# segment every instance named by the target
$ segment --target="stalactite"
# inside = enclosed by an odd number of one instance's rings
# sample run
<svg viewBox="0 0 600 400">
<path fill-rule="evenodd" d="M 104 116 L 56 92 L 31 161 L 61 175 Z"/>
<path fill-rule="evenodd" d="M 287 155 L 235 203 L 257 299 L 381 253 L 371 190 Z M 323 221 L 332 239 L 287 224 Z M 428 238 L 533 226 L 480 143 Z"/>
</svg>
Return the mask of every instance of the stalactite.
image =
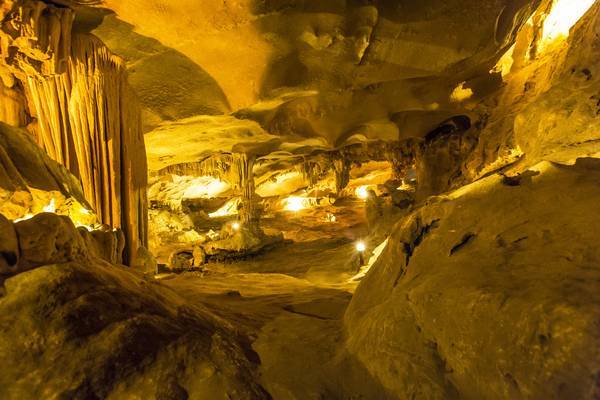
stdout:
<svg viewBox="0 0 600 400">
<path fill-rule="evenodd" d="M 55 160 L 64 165 L 81 180 L 86 198 L 95 210 L 102 223 L 123 229 L 127 242 L 125 260 L 136 252 L 140 245 L 146 246 L 147 236 L 146 195 L 147 175 L 145 149 L 141 127 L 141 110 L 128 84 L 123 61 L 110 53 L 100 40 L 89 34 L 72 34 L 73 11 L 68 8 L 54 7 L 38 1 L 26 1 L 13 9 L 9 23 L 3 25 L 1 55 L 6 67 L 24 84 L 25 93 L 33 107 L 31 111 L 36 120 L 35 133 L 38 144 Z"/>
<path fill-rule="evenodd" d="M 259 226 L 260 212 L 256 199 L 254 177 L 253 169 L 255 160 L 255 156 L 242 153 L 236 153 L 233 158 L 234 162 L 234 168 L 237 173 L 237 186 L 241 193 L 241 208 L 239 211 L 240 220 L 247 226 L 254 228 Z"/>
<path fill-rule="evenodd" d="M 234 185 L 237 180 L 237 172 L 232 170 L 233 159 L 234 159 L 233 155 L 224 153 L 216 154 L 196 162 L 182 163 L 168 166 L 158 171 L 159 175 L 173 174 L 183 176 L 183 175 L 194 176 L 210 176 L 224 180 Z"/>
<path fill-rule="evenodd" d="M 333 167 L 331 157 L 327 154 L 318 154 L 313 156 L 304 157 L 298 167 L 299 171 L 303 174 L 304 179 L 308 182 L 310 188 L 318 184 L 318 182 L 325 178 L 328 173 L 330 172 Z"/>
<path fill-rule="evenodd" d="M 336 181 L 336 193 L 339 195 L 342 191 L 348 184 L 350 180 L 350 168 L 351 164 L 349 159 L 342 154 L 341 156 L 338 156 L 333 159 L 333 164 L 335 172 Z"/>
</svg>

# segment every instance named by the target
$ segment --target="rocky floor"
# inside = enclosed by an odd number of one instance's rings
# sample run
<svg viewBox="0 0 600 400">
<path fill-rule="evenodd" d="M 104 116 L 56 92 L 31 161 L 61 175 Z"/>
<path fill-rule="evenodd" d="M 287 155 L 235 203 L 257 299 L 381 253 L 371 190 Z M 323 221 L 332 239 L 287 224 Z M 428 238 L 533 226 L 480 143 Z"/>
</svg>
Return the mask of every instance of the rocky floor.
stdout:
<svg viewBox="0 0 600 400">
<path fill-rule="evenodd" d="M 77 258 L 70 262 L 41 266 L 6 279 L 0 299 L 0 359 L 8 372 L 0 376 L 0 398 L 219 399 L 401 399 L 405 398 L 442 399 L 543 399 L 597 398 L 598 384 L 598 250 L 588 245 L 594 241 L 600 167 L 595 159 L 579 159 L 573 166 L 544 162 L 511 177 L 494 174 L 445 195 L 428 198 L 401 218 L 388 236 L 381 234 L 396 220 L 387 215 L 375 235 L 367 236 L 367 221 L 359 203 L 338 207 L 339 221 L 333 224 L 322 217 L 328 209 L 313 209 L 265 221 L 266 229 L 279 230 L 293 240 L 261 254 L 231 263 L 209 263 L 203 271 L 147 277 L 97 259 Z M 361 281 L 354 280 L 358 272 L 357 239 L 365 239 L 369 253 L 379 247 L 384 249 Z M 325 234 L 316 240 L 319 224 Z M 474 370 L 483 378 L 472 379 Z"/>
<path fill-rule="evenodd" d="M 351 279 L 358 272 L 358 258 L 355 248 L 356 239 L 365 238 L 367 230 L 361 204 L 346 204 L 335 209 L 340 219 L 333 225 L 323 217 L 333 210 L 315 209 L 302 211 L 292 217 L 279 215 L 265 221 L 266 229 L 279 229 L 294 240 L 257 256 L 232 263 L 210 263 L 203 272 L 164 275 L 155 280 L 92 257 L 65 258 L 56 264 L 44 265 L 6 279 L 0 297 L 0 331 L 5 339 L 0 346 L 0 357 L 9 372 L 0 377 L 0 398 L 96 398 L 217 399 L 221 398 L 252 399 L 268 398 L 285 399 L 359 398 L 376 392 L 379 385 L 364 383 L 364 371 L 340 353 L 343 336 L 343 316 L 358 282 Z M 320 225 L 325 235 L 315 240 Z M 26 331 L 29 339 L 21 340 Z"/>
<path fill-rule="evenodd" d="M 358 261 L 353 237 L 364 236 L 366 229 L 364 221 L 353 226 L 338 225 L 338 231 L 330 227 L 325 238 L 288 243 L 265 254 L 242 261 L 228 264 L 209 264 L 206 271 L 186 273 L 163 280 L 162 284 L 172 289 L 189 301 L 203 304 L 217 315 L 231 322 L 252 340 L 252 347 L 260 358 L 260 384 L 276 399 L 308 399 L 337 398 L 345 393 L 354 396 L 374 390 L 367 385 L 356 385 L 360 378 L 347 361 L 341 360 L 338 351 L 343 339 L 342 317 L 358 282 L 350 280 L 357 272 Z M 309 223 L 316 212 L 307 211 L 304 216 L 293 217 L 286 226 L 286 234 L 310 238 L 310 232 L 319 228 Z M 266 222 L 271 228 L 284 222 L 275 218 Z M 338 373 L 342 363 L 347 370 L 347 377 Z"/>
</svg>

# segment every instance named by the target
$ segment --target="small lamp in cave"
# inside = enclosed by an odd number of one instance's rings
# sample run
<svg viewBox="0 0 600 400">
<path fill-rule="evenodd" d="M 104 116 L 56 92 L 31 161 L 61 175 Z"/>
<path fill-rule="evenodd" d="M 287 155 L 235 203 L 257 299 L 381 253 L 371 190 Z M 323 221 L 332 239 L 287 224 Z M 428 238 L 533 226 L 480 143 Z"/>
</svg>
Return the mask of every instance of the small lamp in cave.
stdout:
<svg viewBox="0 0 600 400">
<path fill-rule="evenodd" d="M 304 202 L 303 198 L 299 197 L 295 197 L 294 196 L 287 198 L 285 201 L 285 209 L 289 211 L 293 211 L 296 212 L 301 210 L 305 208 Z"/>
<path fill-rule="evenodd" d="M 241 226 L 240 227 L 240 223 L 236 221 L 232 223 L 232 229 L 235 231 L 239 231 Z"/>
<path fill-rule="evenodd" d="M 366 249 L 366 246 L 364 242 L 362 241 L 358 241 L 355 246 L 357 251 L 359 255 L 359 267 L 362 267 L 364 264 L 365 266 L 364 257 L 364 253 Z"/>
<path fill-rule="evenodd" d="M 368 186 L 361 186 L 357 188 L 355 192 L 356 196 L 361 199 L 367 199 L 369 196 L 368 190 Z"/>
<path fill-rule="evenodd" d="M 44 212 L 55 213 L 56 211 L 55 201 L 54 198 L 52 198 L 47 206 L 44 206 L 43 209 Z"/>
</svg>

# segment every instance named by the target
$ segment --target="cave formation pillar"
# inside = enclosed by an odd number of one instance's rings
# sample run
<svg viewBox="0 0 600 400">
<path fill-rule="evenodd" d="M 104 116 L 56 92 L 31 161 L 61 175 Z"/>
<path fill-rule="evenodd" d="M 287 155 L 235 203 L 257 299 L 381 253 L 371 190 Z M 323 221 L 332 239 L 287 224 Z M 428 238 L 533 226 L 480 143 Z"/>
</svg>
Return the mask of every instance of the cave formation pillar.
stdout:
<svg viewBox="0 0 600 400">
<path fill-rule="evenodd" d="M 91 34 L 72 34 L 74 11 L 68 8 L 57 7 L 35 0 L 24 0 L 16 2 L 6 16 L 0 31 L 0 73 L 3 83 L 0 93 L 0 99 L 13 99 L 12 103 L 0 107 L 0 118 L 12 125 L 23 126 L 28 121 L 20 108 L 20 96 L 26 97 L 29 117 L 33 122 L 27 125 L 39 144 L 53 159 L 62 164 L 81 181 L 86 199 L 95 210 L 100 222 L 123 230 L 127 241 L 124 257 L 125 263 L 129 263 L 139 247 L 147 245 L 147 207 L 146 200 L 147 170 L 140 107 L 128 83 L 124 62 L 109 51 L 100 40 Z"/>
<path fill-rule="evenodd" d="M 255 190 L 255 186 L 253 169 L 255 161 L 255 156 L 243 153 L 238 154 L 234 154 L 234 158 L 238 177 L 238 184 L 241 194 L 241 207 L 239 211 L 239 218 L 242 223 L 252 229 L 258 228 L 260 220 L 260 211 Z"/>
<path fill-rule="evenodd" d="M 343 190 L 348 184 L 350 180 L 350 164 L 343 155 L 339 157 L 336 157 L 333 161 L 333 165 L 335 173 L 336 195 L 339 196 Z"/>
</svg>

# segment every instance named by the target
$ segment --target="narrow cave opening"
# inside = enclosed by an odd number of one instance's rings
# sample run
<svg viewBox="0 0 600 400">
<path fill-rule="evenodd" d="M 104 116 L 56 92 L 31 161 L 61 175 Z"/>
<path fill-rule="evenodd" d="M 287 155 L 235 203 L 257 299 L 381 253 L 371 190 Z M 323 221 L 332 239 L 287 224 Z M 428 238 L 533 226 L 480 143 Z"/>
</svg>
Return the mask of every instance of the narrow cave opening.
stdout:
<svg viewBox="0 0 600 400">
<path fill-rule="evenodd" d="M 593 0 L 493 1 L 474 0 L 380 1 L 283 2 L 167 0 L 13 0 L 0 2 L 0 358 L 0 399 L 243 399 L 600 399 L 600 343 L 597 325 L 600 307 L 600 256 L 595 229 L 600 186 L 598 95 L 600 88 L 600 2 Z"/>
</svg>

